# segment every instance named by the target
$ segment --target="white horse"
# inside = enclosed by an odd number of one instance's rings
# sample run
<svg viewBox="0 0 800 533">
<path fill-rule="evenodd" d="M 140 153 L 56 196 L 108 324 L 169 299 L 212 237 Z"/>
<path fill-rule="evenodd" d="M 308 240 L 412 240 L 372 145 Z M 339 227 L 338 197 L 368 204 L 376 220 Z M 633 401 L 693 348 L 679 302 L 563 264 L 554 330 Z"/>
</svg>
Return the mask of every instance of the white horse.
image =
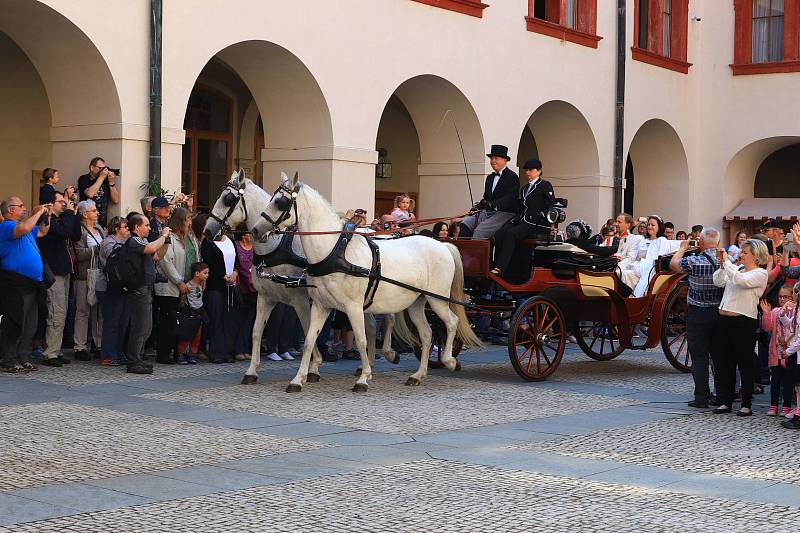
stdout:
<svg viewBox="0 0 800 533">
<path fill-rule="evenodd" d="M 220 232 L 234 228 L 243 222 L 250 229 L 270 202 L 271 196 L 241 173 L 234 171 L 229 182 L 216 202 L 204 229 L 205 238 L 214 239 Z M 285 303 L 294 308 L 304 329 L 308 329 L 310 309 L 308 290 L 302 287 L 291 288 L 265 277 L 258 277 L 255 264 L 252 274 L 253 284 L 258 293 L 257 310 L 252 336 L 252 357 L 250 365 L 242 380 L 242 384 L 256 384 L 258 377 L 262 332 L 276 304 Z M 399 356 L 391 347 L 391 339 L 394 317 L 387 317 L 382 353 L 389 363 L 398 364 Z M 295 265 L 284 264 L 264 269 L 263 274 L 283 276 L 293 278 L 301 276 L 303 268 Z M 308 382 L 316 382 L 320 380 L 319 369 L 323 360 L 315 344 L 316 337 L 313 341 L 306 341 L 306 346 L 313 347 L 313 358 L 308 374 Z M 281 235 L 276 235 L 264 240 L 254 242 L 254 252 L 259 255 L 265 255 L 275 250 L 281 244 Z M 367 321 L 373 349 L 371 355 L 374 361 L 375 332 L 374 319 L 371 315 Z M 292 241 L 292 250 L 299 258 L 305 258 L 299 238 Z"/>
<path fill-rule="evenodd" d="M 442 297 L 464 302 L 466 297 L 463 291 L 463 266 L 458 248 L 427 237 L 412 236 L 393 240 L 376 240 L 380 252 L 381 276 Z M 296 175 L 291 182 L 285 177 L 259 221 L 251 229 L 255 238 L 267 236 L 275 229 L 297 226 L 306 256 L 310 264 L 317 264 L 329 257 L 342 236 L 338 234 L 308 235 L 303 232 L 329 231 L 336 232 L 342 229 L 341 221 L 329 203 L 314 189 L 299 182 Z M 310 322 L 299 372 L 288 386 L 286 391 L 301 391 L 309 370 L 310 350 L 331 308 L 344 311 L 349 317 L 362 360 L 362 372 L 353 388 L 353 392 L 365 392 L 372 375 L 371 362 L 368 357 L 364 317 L 369 279 L 338 272 L 309 278 L 312 303 Z M 427 374 L 431 337 L 431 329 L 425 314 L 426 302 L 447 327 L 447 341 L 439 360 L 450 370 L 456 370 L 460 363 L 451 355 L 455 334 L 467 345 L 481 345 L 468 322 L 463 306 L 445 301 L 380 280 L 367 312 L 391 315 L 408 309 L 410 317 L 420 335 L 421 353 L 419 370 L 407 379 L 406 385 L 419 385 Z M 363 235 L 354 235 L 343 256 L 351 264 L 368 270 L 373 268 L 373 254 Z"/>
</svg>

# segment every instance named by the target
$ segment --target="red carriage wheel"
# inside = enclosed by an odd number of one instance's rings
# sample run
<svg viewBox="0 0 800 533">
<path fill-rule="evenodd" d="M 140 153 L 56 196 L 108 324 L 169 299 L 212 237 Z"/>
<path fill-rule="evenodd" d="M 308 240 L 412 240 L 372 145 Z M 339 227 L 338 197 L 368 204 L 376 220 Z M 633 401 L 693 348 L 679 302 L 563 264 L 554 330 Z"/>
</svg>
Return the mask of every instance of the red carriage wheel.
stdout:
<svg viewBox="0 0 800 533">
<path fill-rule="evenodd" d="M 538 296 L 530 299 L 515 312 L 509 333 L 508 350 L 512 365 L 519 376 L 526 381 L 542 381 L 554 373 L 561 361 L 565 347 L 567 330 L 562 312 L 553 301 L 544 297 Z"/>
<path fill-rule="evenodd" d="M 687 373 L 691 371 L 691 364 L 686 332 L 687 316 L 688 305 L 686 299 L 689 285 L 685 282 L 681 282 L 673 290 L 667 300 L 661 331 L 661 343 L 666 359 L 676 369 L 682 372 Z"/>
<path fill-rule="evenodd" d="M 599 361 L 608 361 L 614 359 L 624 351 L 624 347 L 620 343 L 618 329 L 616 325 L 601 322 L 581 321 L 574 329 L 575 336 L 578 344 L 584 353 L 588 356 Z"/>
</svg>

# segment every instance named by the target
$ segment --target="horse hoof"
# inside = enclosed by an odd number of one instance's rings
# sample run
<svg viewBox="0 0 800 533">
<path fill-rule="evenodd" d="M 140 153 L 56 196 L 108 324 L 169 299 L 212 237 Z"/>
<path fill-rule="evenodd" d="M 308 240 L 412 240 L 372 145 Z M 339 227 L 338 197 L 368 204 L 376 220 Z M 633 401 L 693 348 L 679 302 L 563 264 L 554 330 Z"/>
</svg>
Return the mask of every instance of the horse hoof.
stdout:
<svg viewBox="0 0 800 533">
<path fill-rule="evenodd" d="M 357 368 L 354 374 L 354 376 L 358 377 L 359 376 L 362 374 L 362 370 L 361 368 Z"/>
<path fill-rule="evenodd" d="M 255 375 L 245 375 L 242 380 L 240 384 L 247 385 L 256 384 L 258 379 L 259 378 Z"/>
<path fill-rule="evenodd" d="M 303 386 L 296 384 L 291 383 L 287 386 L 286 391 L 288 393 L 292 393 L 301 392 Z"/>
<path fill-rule="evenodd" d="M 462 369 L 462 365 L 461 365 L 460 361 L 456 360 L 456 364 L 454 368 L 454 371 L 459 371 Z"/>
<path fill-rule="evenodd" d="M 352 391 L 355 392 L 367 392 L 368 388 L 367 384 L 360 383 L 356 383 L 353 387 Z"/>
<path fill-rule="evenodd" d="M 418 379 L 413 377 L 409 377 L 405 383 L 406 386 L 419 386 L 422 382 Z"/>
<path fill-rule="evenodd" d="M 321 379 L 319 374 L 313 373 L 309 373 L 307 376 L 307 382 L 310 383 L 318 383 Z"/>
</svg>

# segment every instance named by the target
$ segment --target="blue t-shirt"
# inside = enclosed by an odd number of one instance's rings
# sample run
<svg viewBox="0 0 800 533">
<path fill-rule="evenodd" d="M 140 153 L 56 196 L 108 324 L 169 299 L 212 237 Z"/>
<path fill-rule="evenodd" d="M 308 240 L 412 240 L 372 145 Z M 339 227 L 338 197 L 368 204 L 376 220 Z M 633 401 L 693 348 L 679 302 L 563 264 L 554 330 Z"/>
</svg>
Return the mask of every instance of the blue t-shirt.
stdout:
<svg viewBox="0 0 800 533">
<path fill-rule="evenodd" d="M 38 227 L 34 227 L 31 232 L 19 238 L 14 239 L 14 230 L 18 222 L 6 220 L 0 223 L 0 263 L 3 269 L 22 275 L 37 281 L 42 281 L 43 265 L 39 249 L 36 242 Z"/>
</svg>

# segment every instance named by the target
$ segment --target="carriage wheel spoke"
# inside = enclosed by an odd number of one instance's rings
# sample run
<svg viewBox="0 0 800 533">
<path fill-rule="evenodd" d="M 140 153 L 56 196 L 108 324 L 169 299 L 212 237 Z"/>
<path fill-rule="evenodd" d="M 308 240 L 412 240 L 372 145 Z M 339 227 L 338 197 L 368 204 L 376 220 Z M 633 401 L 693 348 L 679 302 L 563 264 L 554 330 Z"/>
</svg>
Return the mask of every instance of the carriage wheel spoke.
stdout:
<svg viewBox="0 0 800 533">
<path fill-rule="evenodd" d="M 551 329 L 553 325 L 557 322 L 558 318 L 559 317 L 555 317 L 545 326 L 542 328 L 542 332 L 545 332 Z"/>
<path fill-rule="evenodd" d="M 686 342 L 687 337 L 683 335 L 683 340 L 676 353 L 676 360 L 677 360 L 687 343 Z M 689 352 L 687 348 L 685 357 L 684 366 L 688 366 L 689 362 Z"/>
<path fill-rule="evenodd" d="M 677 341 L 681 340 L 681 347 L 683 344 L 683 340 L 686 338 L 684 334 L 679 334 L 674 337 L 674 339 L 669 343 L 670 349 Z"/>
<path fill-rule="evenodd" d="M 605 352 L 605 345 L 606 339 L 604 334 L 601 338 L 602 339 L 601 341 L 600 354 L 604 354 Z"/>
</svg>

